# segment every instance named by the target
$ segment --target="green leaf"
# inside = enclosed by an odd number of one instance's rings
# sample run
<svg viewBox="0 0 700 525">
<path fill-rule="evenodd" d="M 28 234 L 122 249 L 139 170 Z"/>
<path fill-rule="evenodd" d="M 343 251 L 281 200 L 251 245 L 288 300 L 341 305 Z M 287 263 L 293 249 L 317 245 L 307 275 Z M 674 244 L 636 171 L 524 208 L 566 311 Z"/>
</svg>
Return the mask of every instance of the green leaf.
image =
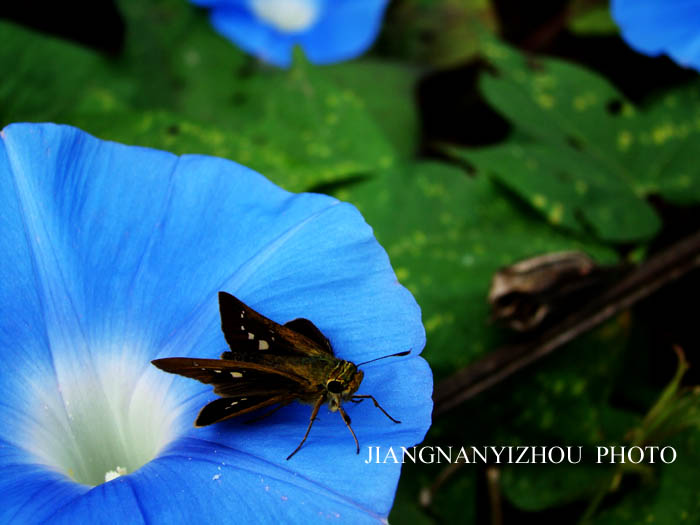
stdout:
<svg viewBox="0 0 700 525">
<path fill-rule="evenodd" d="M 528 60 L 510 48 L 492 41 L 486 48 L 488 57 L 498 70 L 498 75 L 485 75 L 480 85 L 487 100 L 515 126 L 515 133 L 505 144 L 480 150 L 452 149 L 451 152 L 493 176 L 521 196 L 551 223 L 578 232 L 590 231 L 603 240 L 611 242 L 630 242 L 648 239 L 658 231 L 661 222 L 645 199 L 648 195 L 658 194 L 674 202 L 687 203 L 700 201 L 700 167 L 692 159 L 700 144 L 700 98 L 696 88 L 684 88 L 668 94 L 645 110 L 635 108 L 605 79 L 581 67 L 555 59 Z"/>
<path fill-rule="evenodd" d="M 299 183 L 288 189 L 296 190 L 340 180 L 356 174 L 367 174 L 391 166 L 395 161 L 395 153 L 379 128 L 368 114 L 362 101 L 352 90 L 337 88 L 321 68 L 314 67 L 297 57 L 294 67 L 288 71 L 268 71 L 252 77 L 242 87 L 241 93 L 245 101 L 237 110 L 235 131 L 248 139 L 253 146 L 265 149 L 268 155 L 255 155 L 250 160 L 250 166 L 273 178 L 293 176 Z"/>
<path fill-rule="evenodd" d="M 568 27 L 572 32 L 585 35 L 614 34 L 618 32 L 618 28 L 611 15 L 610 8 L 607 2 L 602 2 L 597 5 L 592 4 L 589 0 L 574 0 L 569 7 L 570 14 Z"/>
<path fill-rule="evenodd" d="M 502 145 L 470 151 L 465 150 L 457 151 L 457 155 L 475 164 L 481 170 L 491 175 L 519 195 L 553 225 L 562 227 L 577 233 L 591 233 L 606 241 L 619 242 L 638 240 L 648 238 L 658 230 L 660 222 L 652 207 L 637 197 L 624 181 L 614 177 L 594 159 L 567 146 L 527 142 L 510 141 Z"/>
<path fill-rule="evenodd" d="M 614 466 L 596 463 L 596 446 L 622 442 L 628 431 L 640 423 L 641 415 L 611 405 L 615 385 L 626 370 L 624 344 L 627 334 L 624 317 L 610 321 L 598 330 L 569 344 L 533 369 L 514 379 L 499 391 L 479 401 L 493 407 L 487 418 L 482 418 L 482 425 L 495 429 L 490 436 L 491 441 L 526 445 L 572 447 L 572 459 L 578 460 L 578 447 L 581 447 L 581 462 L 577 464 L 504 465 L 502 484 L 504 493 L 512 504 L 523 510 L 531 512 L 590 500 L 598 489 L 610 480 Z"/>
<path fill-rule="evenodd" d="M 558 464 L 520 465 L 506 467 L 502 479 L 502 485 L 504 493 L 510 502 L 520 509 L 531 512 L 536 512 L 590 498 L 595 487 L 599 485 L 609 476 L 610 471 L 605 465 L 592 465 L 588 463 L 572 464 L 565 463 Z M 574 461 L 578 458 L 578 445 L 572 445 Z M 590 455 L 591 449 L 582 450 L 582 456 Z"/>
<path fill-rule="evenodd" d="M 697 523 L 697 518 L 700 514 L 700 489 L 697 482 L 697 473 L 700 466 L 700 431 L 695 430 L 678 436 L 667 444 L 676 448 L 677 460 L 671 464 L 657 464 L 657 476 L 650 482 L 646 482 L 640 489 L 624 494 L 624 498 L 615 505 L 602 511 L 599 516 L 589 523 L 597 525 L 611 525 L 653 523 L 675 524 L 684 523 Z"/>
<path fill-rule="evenodd" d="M 428 340 L 426 355 L 438 377 L 467 364 L 494 347 L 499 339 L 499 331 L 488 321 L 489 311 L 486 299 L 491 276 L 499 268 L 526 257 L 551 251 L 579 249 L 604 262 L 615 261 L 616 255 L 593 242 L 567 237 L 549 227 L 535 216 L 523 212 L 488 179 L 483 177 L 471 178 L 458 168 L 436 163 L 416 163 L 398 167 L 375 179 L 335 192 L 338 197 L 356 204 L 387 251 L 400 281 L 412 291 L 421 307 Z"/>
<path fill-rule="evenodd" d="M 132 0 L 121 1 L 127 21 L 127 38 L 125 55 L 114 61 L 77 46 L 5 24 L 7 39 L 0 54 L 0 63 L 8 71 L 15 71 L 0 88 L 0 116 L 4 122 L 23 120 L 56 121 L 76 125 L 105 139 L 165 149 L 180 153 L 203 153 L 227 157 L 259 171 L 288 190 L 301 191 L 386 168 L 395 161 L 395 151 L 366 109 L 364 101 L 350 89 L 337 86 L 321 68 L 314 68 L 300 59 L 291 71 L 278 71 L 257 65 L 227 41 L 215 34 L 204 13 L 181 1 L 167 0 L 145 3 Z M 395 125 L 409 127 L 410 116 Z M 395 87 L 405 78 L 397 74 Z"/>
<path fill-rule="evenodd" d="M 421 69 L 404 64 L 374 60 L 362 60 L 343 63 L 328 67 L 323 70 L 340 87 L 352 91 L 362 102 L 399 154 L 406 157 L 414 155 L 419 140 L 418 118 L 415 97 L 416 83 Z"/>
<path fill-rule="evenodd" d="M 0 85 L 0 120 L 3 125 L 19 121 L 51 121 L 68 111 L 79 102 L 95 71 L 103 71 L 102 59 L 98 54 L 53 37 L 45 36 L 38 37 L 28 30 L 4 21 L 0 21 L 0 34 L 2 34 L 2 44 L 0 48 L 0 67 L 6 72 Z"/>
</svg>

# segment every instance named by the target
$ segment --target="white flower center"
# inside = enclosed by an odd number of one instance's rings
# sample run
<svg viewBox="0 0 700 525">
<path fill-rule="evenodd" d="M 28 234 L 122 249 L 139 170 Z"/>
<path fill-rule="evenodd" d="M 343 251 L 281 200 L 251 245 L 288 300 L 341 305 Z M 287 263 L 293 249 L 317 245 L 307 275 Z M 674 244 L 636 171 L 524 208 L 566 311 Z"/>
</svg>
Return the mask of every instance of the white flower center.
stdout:
<svg viewBox="0 0 700 525">
<path fill-rule="evenodd" d="M 169 376 L 158 371 L 138 355 L 125 351 L 108 353 L 113 357 L 98 356 L 95 363 L 65 363 L 57 359 L 54 378 L 37 378 L 35 384 L 26 385 L 35 394 L 25 429 L 27 448 L 39 461 L 68 475 L 77 482 L 88 485 L 96 485 L 134 471 L 154 458 L 161 449 L 176 437 L 176 422 L 179 412 L 167 395 Z"/>
<path fill-rule="evenodd" d="M 302 32 L 314 24 L 317 20 L 321 11 L 319 3 L 319 0 L 249 0 L 250 7 L 256 16 L 283 32 L 290 33 Z"/>
</svg>

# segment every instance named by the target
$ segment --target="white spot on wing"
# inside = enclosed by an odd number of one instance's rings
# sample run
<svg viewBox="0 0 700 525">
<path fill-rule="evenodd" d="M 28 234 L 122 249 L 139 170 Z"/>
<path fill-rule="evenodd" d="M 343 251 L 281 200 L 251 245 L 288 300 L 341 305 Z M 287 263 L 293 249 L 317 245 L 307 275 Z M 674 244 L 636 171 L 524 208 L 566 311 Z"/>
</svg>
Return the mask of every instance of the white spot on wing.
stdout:
<svg viewBox="0 0 700 525">
<path fill-rule="evenodd" d="M 269 349 L 269 345 L 267 341 L 263 340 L 260 340 L 258 344 L 259 351 L 260 350 L 265 350 Z"/>
<path fill-rule="evenodd" d="M 241 372 L 233 371 L 229 373 L 232 377 L 233 378 L 239 378 L 243 377 L 243 374 Z"/>
<path fill-rule="evenodd" d="M 255 338 L 254 334 L 249 332 L 248 335 L 248 339 L 250 340 L 254 340 Z"/>
</svg>

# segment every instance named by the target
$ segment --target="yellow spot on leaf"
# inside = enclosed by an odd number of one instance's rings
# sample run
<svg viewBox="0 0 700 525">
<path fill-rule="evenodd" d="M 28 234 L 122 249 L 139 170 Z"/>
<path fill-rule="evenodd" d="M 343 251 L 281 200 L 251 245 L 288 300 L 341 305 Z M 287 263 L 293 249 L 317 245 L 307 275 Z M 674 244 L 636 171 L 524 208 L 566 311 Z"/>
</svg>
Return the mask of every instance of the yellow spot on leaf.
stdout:
<svg viewBox="0 0 700 525">
<path fill-rule="evenodd" d="M 337 191 L 336 190 L 335 195 L 338 199 L 342 201 L 346 201 L 350 200 L 351 196 L 350 192 L 345 189 L 341 189 Z"/>
<path fill-rule="evenodd" d="M 598 98 L 596 94 L 592 92 L 587 92 L 589 93 L 584 93 L 577 96 L 573 99 L 573 107 L 578 111 L 583 111 L 597 104 Z"/>
<path fill-rule="evenodd" d="M 632 133 L 627 130 L 623 130 L 618 133 L 617 144 L 619 151 L 627 151 L 632 143 L 634 139 Z"/>
<path fill-rule="evenodd" d="M 403 281 L 407 279 L 408 279 L 410 273 L 408 269 L 404 267 L 400 267 L 395 270 L 396 276 L 399 281 Z"/>
<path fill-rule="evenodd" d="M 413 241 L 416 245 L 420 246 L 425 244 L 427 242 L 427 238 L 426 234 L 422 231 L 420 230 L 416 230 L 413 234 Z"/>
<path fill-rule="evenodd" d="M 677 186 L 681 188 L 688 188 L 691 186 L 693 181 L 691 177 L 686 174 L 682 174 L 684 175 L 679 175 L 677 179 Z"/>
<path fill-rule="evenodd" d="M 551 89 L 557 86 L 557 80 L 554 76 L 546 74 L 539 74 L 534 77 L 534 83 L 538 88 L 543 90 L 546 89 Z"/>
<path fill-rule="evenodd" d="M 551 223 L 556 224 L 560 224 L 563 218 L 564 212 L 564 207 L 562 203 L 555 203 L 550 210 L 548 214 L 548 218 Z"/>
<path fill-rule="evenodd" d="M 386 168 L 384 169 L 391 167 L 394 163 L 394 158 L 390 156 L 382 156 L 379 160 L 379 166 L 382 168 Z"/>
<path fill-rule="evenodd" d="M 662 125 L 655 128 L 652 133 L 652 138 L 655 144 L 662 144 L 668 140 L 673 137 L 674 132 L 672 124 L 667 123 Z"/>
<path fill-rule="evenodd" d="M 475 261 L 475 257 L 472 254 L 468 253 L 463 255 L 460 261 L 463 265 L 468 267 L 474 265 Z"/>
<path fill-rule="evenodd" d="M 555 104 L 555 100 L 553 96 L 549 94 L 545 93 L 541 93 L 536 95 L 535 99 L 538 105 L 546 109 L 551 109 Z"/>
<path fill-rule="evenodd" d="M 571 391 L 575 396 L 579 396 L 583 393 L 585 389 L 586 383 L 584 380 L 577 380 L 572 384 Z"/>
<path fill-rule="evenodd" d="M 532 198 L 532 203 L 536 208 L 540 208 L 540 209 L 545 207 L 547 203 L 547 199 L 545 195 L 539 194 L 535 194 Z"/>
<path fill-rule="evenodd" d="M 451 213 L 446 212 L 442 212 L 439 217 L 439 220 L 442 225 L 446 226 L 451 224 L 454 223 L 454 218 Z"/>
<path fill-rule="evenodd" d="M 454 322 L 454 315 L 449 313 L 440 313 L 430 317 L 424 322 L 424 326 L 427 333 L 431 333 L 432 332 L 441 326 Z"/>
</svg>

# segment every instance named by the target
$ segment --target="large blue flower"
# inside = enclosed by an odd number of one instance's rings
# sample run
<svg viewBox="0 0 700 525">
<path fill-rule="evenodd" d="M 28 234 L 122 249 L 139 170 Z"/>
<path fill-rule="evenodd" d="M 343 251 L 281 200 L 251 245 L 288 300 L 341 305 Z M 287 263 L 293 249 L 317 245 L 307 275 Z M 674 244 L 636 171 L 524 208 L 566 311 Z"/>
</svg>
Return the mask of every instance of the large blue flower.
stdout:
<svg viewBox="0 0 700 525">
<path fill-rule="evenodd" d="M 620 28 L 623 36 L 629 45 L 639 52 L 652 56 L 667 54 L 680 65 L 700 70 L 700 0 L 612 0 L 611 8 L 613 17 Z"/>
<path fill-rule="evenodd" d="M 293 47 L 300 44 L 311 63 L 328 64 L 355 58 L 364 52 L 374 41 L 379 31 L 384 11 L 388 0 L 191 0 L 194 4 L 212 8 L 211 21 L 216 30 L 242 48 L 266 61 L 279 66 L 291 65 Z"/>
<path fill-rule="evenodd" d="M 411 295 L 397 282 L 386 255 L 355 208 L 327 196 L 287 193 L 252 171 L 226 160 L 200 156 L 176 156 L 164 152 L 101 141 L 67 126 L 22 124 L 5 127 L 0 145 L 0 346 L 4 362 L 0 382 L 0 523 L 212 523 L 328 520 L 356 523 L 380 520 L 389 513 L 401 465 L 364 463 L 367 446 L 409 446 L 422 439 L 430 423 L 431 371 L 418 354 L 425 342 L 419 310 Z M 202 429 L 191 425 L 200 407 L 215 397 L 207 385 L 158 371 L 149 361 L 168 356 L 216 357 L 227 347 L 219 328 L 217 291 L 231 291 L 255 309 L 278 322 L 307 316 L 328 336 L 340 357 L 358 362 L 411 348 L 413 354 L 368 364 L 359 394 L 372 394 L 403 424 L 395 425 L 370 403 L 347 406 L 364 453 L 359 456 L 341 418 L 323 408 L 305 446 L 289 461 L 284 460 L 300 440 L 308 422 L 310 406 L 293 404 L 254 426 L 234 420 Z"/>
</svg>

